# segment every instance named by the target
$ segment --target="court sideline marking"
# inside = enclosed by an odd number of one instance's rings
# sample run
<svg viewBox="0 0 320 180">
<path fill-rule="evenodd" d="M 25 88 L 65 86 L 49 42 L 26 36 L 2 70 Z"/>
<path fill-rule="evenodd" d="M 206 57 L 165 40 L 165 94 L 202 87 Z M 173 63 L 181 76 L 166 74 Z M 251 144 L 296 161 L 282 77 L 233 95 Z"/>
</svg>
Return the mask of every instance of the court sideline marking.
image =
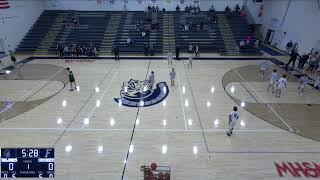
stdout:
<svg viewBox="0 0 320 180">
<path fill-rule="evenodd" d="M 179 77 L 179 73 L 177 72 L 178 79 L 179 83 L 179 91 L 181 103 L 182 110 L 184 121 L 185 126 L 185 130 L 188 130 L 186 122 L 186 118 L 185 111 L 183 104 L 183 100 L 181 90 L 181 84 L 180 86 L 181 82 Z"/>
<path fill-rule="evenodd" d="M 275 110 L 267 103 L 265 103 L 274 114 L 289 128 L 290 132 L 294 132 L 292 128 L 289 125 Z M 263 103 L 265 102 L 263 98 L 255 91 L 251 85 L 246 82 L 246 81 L 237 70 L 234 70 L 236 73 L 243 81 L 250 89 L 252 89 L 253 92 L 261 99 Z"/>
<path fill-rule="evenodd" d="M 183 65 L 186 75 L 189 86 L 190 91 L 195 107 L 196 112 L 199 122 L 199 123 L 201 130 L 204 142 L 206 147 L 207 153 L 209 153 L 209 157 L 210 157 L 210 153 L 206 138 L 203 129 L 204 131 L 202 124 L 199 112 L 198 111 L 197 105 L 195 99 L 191 85 L 190 79 L 189 78 L 189 74 L 185 66 L 184 60 L 183 62 L 182 60 Z"/>
</svg>

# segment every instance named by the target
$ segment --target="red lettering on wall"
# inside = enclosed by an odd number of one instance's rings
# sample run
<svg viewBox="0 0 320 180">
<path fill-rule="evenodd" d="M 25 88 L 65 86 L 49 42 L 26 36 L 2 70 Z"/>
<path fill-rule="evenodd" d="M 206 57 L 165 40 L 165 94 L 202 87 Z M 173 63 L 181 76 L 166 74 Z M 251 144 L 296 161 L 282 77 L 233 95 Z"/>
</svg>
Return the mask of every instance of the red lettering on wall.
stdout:
<svg viewBox="0 0 320 180">
<path fill-rule="evenodd" d="M 304 172 L 306 173 L 304 173 L 306 177 L 316 177 L 320 176 L 318 174 L 318 170 L 315 166 L 315 168 L 311 167 L 313 166 L 311 163 L 305 162 L 300 163 L 304 166 Z"/>
<path fill-rule="evenodd" d="M 274 162 L 277 169 L 278 175 L 281 177 L 283 177 L 283 173 L 288 174 L 286 173 L 290 172 L 292 176 L 296 177 L 297 176 L 295 172 L 292 170 L 290 168 L 285 162 L 282 162 L 282 165 L 280 165 L 276 162 Z"/>
</svg>

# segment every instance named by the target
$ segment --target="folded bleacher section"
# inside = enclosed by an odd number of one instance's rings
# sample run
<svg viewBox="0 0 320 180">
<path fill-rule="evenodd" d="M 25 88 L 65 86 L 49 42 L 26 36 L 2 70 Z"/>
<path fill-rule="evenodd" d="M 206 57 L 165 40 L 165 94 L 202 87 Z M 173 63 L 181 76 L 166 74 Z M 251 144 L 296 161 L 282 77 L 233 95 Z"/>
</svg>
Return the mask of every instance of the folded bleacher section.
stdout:
<svg viewBox="0 0 320 180">
<path fill-rule="evenodd" d="M 248 24 L 246 17 L 243 17 L 239 15 L 234 15 L 229 18 L 228 19 L 229 24 L 230 26 L 237 45 L 239 45 L 241 40 L 245 40 L 247 36 L 250 36 L 251 38 L 250 44 L 246 45 L 247 46 L 243 49 L 239 49 L 240 53 L 246 55 L 257 54 L 261 53 L 255 47 L 254 49 L 254 44 L 257 39 L 255 32 L 254 34 L 254 29 L 252 25 Z"/>
<path fill-rule="evenodd" d="M 187 52 L 189 44 L 198 45 L 201 53 L 208 53 L 227 52 L 228 47 L 226 41 L 228 34 L 225 33 L 225 26 L 221 27 L 219 23 L 215 24 L 210 20 L 210 12 L 201 12 L 197 15 L 193 15 L 185 12 L 164 12 L 152 13 L 152 22 L 157 22 L 159 27 L 155 30 L 151 30 L 149 38 L 142 38 L 141 31 L 137 31 L 135 27 L 137 21 L 142 20 L 145 25 L 149 25 L 145 21 L 146 16 L 145 12 L 130 11 L 125 13 L 118 11 L 113 11 L 109 12 L 103 11 L 75 11 L 45 10 L 38 19 L 21 42 L 17 49 L 17 53 L 25 53 L 39 55 L 56 55 L 57 51 L 56 47 L 58 43 L 69 45 L 73 43 L 82 44 L 91 44 L 95 46 L 101 55 L 111 55 L 113 47 L 117 46 L 121 54 L 135 54 L 142 55 L 144 50 L 145 43 L 152 43 L 154 48 L 154 54 L 159 55 L 165 54 L 170 50 L 174 51 L 176 46 L 179 46 L 182 52 Z M 221 22 L 227 23 L 236 44 L 238 44 L 246 35 L 252 35 L 252 43 L 256 39 L 249 25 L 243 17 L 233 17 L 232 18 Z M 71 17 L 77 17 L 80 24 L 73 27 L 65 27 L 64 20 Z M 258 53 L 256 50 L 249 48 L 245 50 L 241 50 L 237 53 L 241 54 Z M 192 22 L 194 26 L 190 27 L 188 31 L 183 31 L 183 25 Z M 127 46 L 127 38 L 130 37 L 134 42 L 132 46 Z M 204 27 L 200 30 L 200 24 Z"/>
</svg>

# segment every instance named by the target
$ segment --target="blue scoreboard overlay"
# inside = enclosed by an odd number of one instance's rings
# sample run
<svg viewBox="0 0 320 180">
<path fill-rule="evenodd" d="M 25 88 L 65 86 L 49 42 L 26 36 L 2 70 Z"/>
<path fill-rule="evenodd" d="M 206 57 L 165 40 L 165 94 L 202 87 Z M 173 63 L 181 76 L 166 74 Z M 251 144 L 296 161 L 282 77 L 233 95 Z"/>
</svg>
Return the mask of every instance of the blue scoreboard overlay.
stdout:
<svg viewBox="0 0 320 180">
<path fill-rule="evenodd" d="M 54 152 L 54 148 L 1 148 L 1 178 L 22 178 L 20 177 L 29 178 L 54 178 L 55 159 Z"/>
</svg>

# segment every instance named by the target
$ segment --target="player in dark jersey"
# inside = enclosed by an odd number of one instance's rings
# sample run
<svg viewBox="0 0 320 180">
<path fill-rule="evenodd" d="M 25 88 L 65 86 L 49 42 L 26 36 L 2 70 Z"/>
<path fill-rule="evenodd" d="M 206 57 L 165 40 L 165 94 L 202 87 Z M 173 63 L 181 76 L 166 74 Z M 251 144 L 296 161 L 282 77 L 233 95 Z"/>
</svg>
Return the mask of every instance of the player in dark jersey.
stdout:
<svg viewBox="0 0 320 180">
<path fill-rule="evenodd" d="M 73 73 L 70 69 L 68 66 L 67 70 L 69 74 L 68 73 L 70 85 L 71 88 L 70 91 L 73 91 L 73 88 L 77 89 L 77 87 Z"/>
</svg>

